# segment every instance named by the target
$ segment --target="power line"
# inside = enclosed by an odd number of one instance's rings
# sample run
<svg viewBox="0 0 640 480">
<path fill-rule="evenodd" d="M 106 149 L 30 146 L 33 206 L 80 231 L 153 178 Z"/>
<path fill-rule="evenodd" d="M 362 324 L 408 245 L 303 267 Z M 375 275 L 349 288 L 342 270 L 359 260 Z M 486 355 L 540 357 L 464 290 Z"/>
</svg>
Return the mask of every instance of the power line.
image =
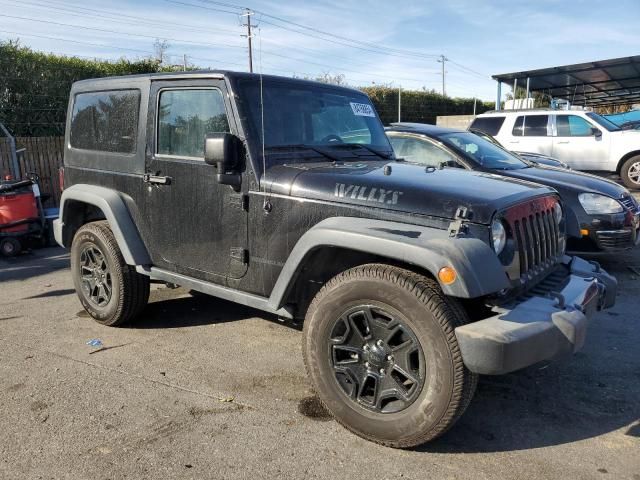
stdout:
<svg viewBox="0 0 640 480">
<path fill-rule="evenodd" d="M 257 13 L 276 21 L 284 23 L 325 36 L 342 40 L 369 48 L 374 48 L 380 51 L 384 51 L 389 53 L 406 55 L 424 58 L 435 58 L 439 56 L 435 54 L 423 54 L 403 49 L 398 49 L 379 45 L 375 43 L 362 41 L 322 30 L 279 17 L 259 10 L 253 10 Z M 221 2 L 210 0 L 195 0 L 201 3 L 219 5 L 234 8 L 243 8 L 242 6 L 235 4 Z"/>
<path fill-rule="evenodd" d="M 113 34 L 131 36 L 136 37 L 156 39 L 158 36 L 154 36 L 116 31 L 83 26 L 58 22 L 43 20 L 26 17 L 8 15 L 4 14 L 0 14 L 0 17 L 16 19 L 42 23 L 60 26 L 69 27 L 87 30 L 96 31 Z M 216 44 L 212 43 L 195 42 L 191 41 L 166 37 L 162 37 L 164 39 L 186 44 L 190 44 L 204 46 L 224 47 L 233 48 L 239 48 L 243 49 L 246 48 L 242 46 L 220 43 Z"/>
<path fill-rule="evenodd" d="M 4 2 L 10 2 L 22 6 L 27 5 L 34 6 L 38 8 L 72 13 L 79 16 L 104 20 L 106 14 L 110 22 L 139 26 L 141 24 L 146 24 L 152 26 L 160 26 L 175 29 L 180 26 L 180 31 L 211 33 L 211 29 L 199 28 L 191 25 L 180 23 L 171 23 L 152 20 L 138 16 L 128 15 L 101 10 L 75 6 L 73 8 L 60 6 L 53 6 L 46 4 L 31 1 L 31 2 L 15 0 L 1 0 Z M 237 31 L 225 30 L 215 25 L 215 31 L 219 32 L 237 34 Z M 57 2 L 49 1 L 49 3 L 58 4 Z M 132 19 L 129 21 L 121 20 L 124 19 Z"/>
</svg>

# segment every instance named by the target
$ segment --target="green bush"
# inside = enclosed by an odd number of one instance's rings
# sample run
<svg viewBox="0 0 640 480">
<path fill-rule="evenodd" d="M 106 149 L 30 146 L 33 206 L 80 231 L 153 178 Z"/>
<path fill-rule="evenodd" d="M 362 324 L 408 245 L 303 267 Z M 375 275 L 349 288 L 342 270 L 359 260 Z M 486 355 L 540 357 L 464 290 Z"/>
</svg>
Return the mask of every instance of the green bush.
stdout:
<svg viewBox="0 0 640 480">
<path fill-rule="evenodd" d="M 451 115 L 462 115 L 473 114 L 474 104 L 474 98 L 454 98 L 446 97 L 433 91 L 418 91 L 402 90 L 401 95 L 401 121 L 406 122 L 412 122 L 436 124 L 436 116 Z M 389 124 L 398 120 L 398 89 L 386 87 L 365 87 L 360 89 L 368 94 L 375 106 L 384 124 Z M 476 106 L 476 113 L 479 114 L 494 108 L 493 102 L 483 102 L 477 99 Z"/>
<path fill-rule="evenodd" d="M 63 134 L 69 94 L 72 83 L 79 80 L 98 77 L 156 72 L 161 68 L 156 60 L 146 59 L 134 61 L 123 59 L 113 62 L 84 59 L 36 52 L 14 41 L 0 42 L 0 120 L 16 136 L 54 136 Z"/>
</svg>

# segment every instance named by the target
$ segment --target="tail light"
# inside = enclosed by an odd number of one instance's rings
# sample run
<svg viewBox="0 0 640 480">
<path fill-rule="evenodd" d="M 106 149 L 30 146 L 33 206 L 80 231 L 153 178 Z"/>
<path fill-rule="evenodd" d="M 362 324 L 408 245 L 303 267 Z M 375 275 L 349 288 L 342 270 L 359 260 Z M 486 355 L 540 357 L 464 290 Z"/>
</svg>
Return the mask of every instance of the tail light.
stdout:
<svg viewBox="0 0 640 480">
<path fill-rule="evenodd" d="M 64 189 L 64 167 L 60 167 L 58 171 L 58 176 L 59 186 L 61 193 Z"/>
</svg>

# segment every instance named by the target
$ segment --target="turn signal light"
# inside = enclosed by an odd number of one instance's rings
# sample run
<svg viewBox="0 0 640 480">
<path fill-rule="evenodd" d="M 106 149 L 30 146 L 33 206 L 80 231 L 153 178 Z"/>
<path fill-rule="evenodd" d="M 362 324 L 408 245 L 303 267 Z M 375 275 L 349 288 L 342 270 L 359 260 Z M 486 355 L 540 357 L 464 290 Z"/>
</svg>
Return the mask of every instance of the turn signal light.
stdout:
<svg viewBox="0 0 640 480">
<path fill-rule="evenodd" d="M 438 277 L 441 282 L 446 285 L 449 285 L 455 282 L 457 275 L 455 270 L 451 267 L 446 266 L 440 269 L 438 273 Z"/>
<path fill-rule="evenodd" d="M 581 229 L 580 232 L 581 235 L 584 236 L 588 236 L 589 234 L 589 230 L 587 229 Z"/>
</svg>

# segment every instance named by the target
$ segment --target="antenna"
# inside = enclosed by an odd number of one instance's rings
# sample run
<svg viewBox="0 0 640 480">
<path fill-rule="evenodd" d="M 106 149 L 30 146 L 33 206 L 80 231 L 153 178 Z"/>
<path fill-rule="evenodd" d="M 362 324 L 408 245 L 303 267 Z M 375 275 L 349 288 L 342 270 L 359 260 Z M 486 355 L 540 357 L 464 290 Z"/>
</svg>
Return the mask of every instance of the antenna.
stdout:
<svg viewBox="0 0 640 480">
<path fill-rule="evenodd" d="M 263 206 L 265 213 L 269 213 L 272 209 L 269 197 L 267 195 L 267 190 L 265 178 L 266 176 L 266 162 L 265 147 L 264 106 L 263 83 L 262 49 L 262 39 L 261 30 L 258 26 L 259 48 L 259 70 L 260 92 L 261 125 L 261 136 L 262 158 L 262 165 L 263 169 L 260 181 L 260 187 L 263 187 L 263 192 L 265 196 Z"/>
</svg>

